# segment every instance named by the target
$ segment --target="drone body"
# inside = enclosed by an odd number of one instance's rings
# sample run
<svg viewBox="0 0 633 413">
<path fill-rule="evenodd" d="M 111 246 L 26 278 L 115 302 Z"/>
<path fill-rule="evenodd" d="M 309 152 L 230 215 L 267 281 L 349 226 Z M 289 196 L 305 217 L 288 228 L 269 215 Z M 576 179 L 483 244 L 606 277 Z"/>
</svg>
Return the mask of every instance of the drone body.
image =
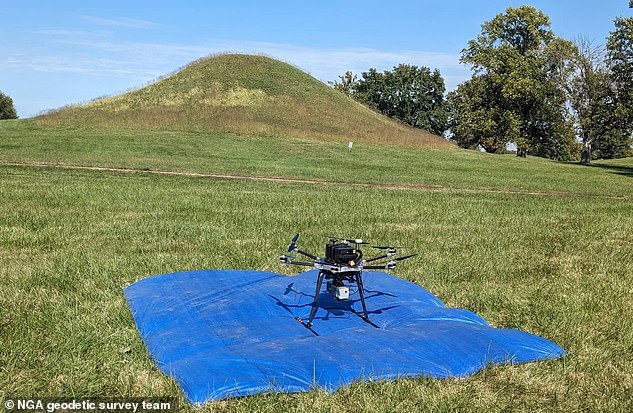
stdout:
<svg viewBox="0 0 633 413">
<path fill-rule="evenodd" d="M 287 251 L 295 255 L 280 255 L 280 263 L 317 268 L 319 269 L 315 294 L 309 318 L 306 324 L 299 320 L 303 325 L 318 335 L 312 328 L 314 316 L 318 307 L 318 298 L 322 287 L 323 279 L 327 280 L 326 289 L 335 300 L 348 300 L 350 295 L 350 285 L 356 284 L 363 310 L 363 314 L 354 313 L 373 326 L 379 327 L 369 320 L 368 313 L 366 308 L 362 275 L 363 269 L 379 269 L 390 270 L 396 267 L 397 262 L 415 256 L 415 254 L 394 258 L 397 252 L 396 247 L 388 246 L 371 246 L 387 252 L 370 258 L 363 258 L 363 252 L 359 249 L 359 245 L 370 244 L 360 239 L 354 239 L 331 237 L 325 248 L 325 257 L 320 257 L 297 248 L 298 233 L 292 239 Z M 312 261 L 295 261 L 298 255 L 303 255 Z M 381 264 L 366 265 L 371 262 L 376 262 Z"/>
</svg>

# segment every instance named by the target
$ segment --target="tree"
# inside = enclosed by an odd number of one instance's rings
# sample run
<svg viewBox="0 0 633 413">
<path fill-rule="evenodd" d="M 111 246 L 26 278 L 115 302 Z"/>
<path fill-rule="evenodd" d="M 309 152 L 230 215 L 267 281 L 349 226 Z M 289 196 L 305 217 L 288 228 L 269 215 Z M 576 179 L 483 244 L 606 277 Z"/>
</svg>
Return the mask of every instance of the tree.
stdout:
<svg viewBox="0 0 633 413">
<path fill-rule="evenodd" d="M 517 8 L 509 7 L 504 14 L 500 14 L 482 25 L 482 30 L 476 39 L 469 41 L 467 48 L 462 51 L 461 61 L 471 65 L 474 74 L 468 85 L 460 86 L 448 101 L 455 105 L 451 110 L 451 129 L 454 139 L 460 144 L 479 140 L 478 144 L 485 148 L 493 141 L 492 148 L 495 153 L 503 151 L 508 143 L 513 142 L 517 147 L 517 155 L 524 155 L 528 150 L 534 155 L 557 159 L 568 159 L 573 156 L 575 146 L 573 131 L 565 118 L 565 95 L 556 82 L 555 74 L 565 60 L 553 61 L 551 50 L 562 47 L 564 40 L 556 38 L 551 29 L 549 18 L 542 12 L 530 6 L 521 6 Z"/>
<path fill-rule="evenodd" d="M 615 104 L 613 97 L 614 92 L 612 86 L 611 78 L 604 63 L 604 53 L 602 48 L 594 46 L 591 42 L 580 37 L 575 43 L 571 56 L 570 63 L 559 75 L 559 82 L 566 92 L 568 110 L 577 135 L 582 143 L 581 163 L 587 164 L 591 162 L 592 156 L 592 149 L 596 144 L 605 142 L 613 129 Z"/>
<path fill-rule="evenodd" d="M 344 75 L 338 77 L 341 81 L 340 83 L 336 81 L 332 82 L 328 82 L 334 89 L 339 91 L 349 97 L 352 97 L 356 84 L 358 83 L 357 76 L 350 71 L 346 71 Z"/>
<path fill-rule="evenodd" d="M 615 108 L 613 114 L 615 118 L 615 127 L 611 134 L 611 138 L 615 138 L 615 144 L 625 150 L 617 156 L 630 156 L 633 139 L 633 18 L 616 18 L 614 22 L 615 29 L 607 39 L 607 64 L 614 88 Z"/>
<path fill-rule="evenodd" d="M 503 153 L 509 141 L 518 141 L 519 137 L 520 122 L 517 116 L 496 103 L 495 97 L 499 92 L 493 76 L 485 74 L 477 76 L 459 85 L 456 90 L 448 94 L 449 118 L 449 127 L 457 144 L 465 148 L 476 148 L 480 146 L 488 153 Z"/>
<path fill-rule="evenodd" d="M 14 106 L 13 101 L 11 98 L 0 91 L 0 120 L 7 119 L 18 119 L 17 113 Z"/>
<path fill-rule="evenodd" d="M 424 129 L 441 136 L 447 130 L 447 120 L 446 105 L 444 97 L 445 89 L 444 80 L 437 69 L 433 71 L 426 67 L 420 67 L 412 65 L 400 64 L 391 71 L 378 72 L 375 68 L 370 68 L 368 72 L 363 72 L 359 80 L 349 72 L 340 77 L 342 83 L 334 82 L 334 88 L 380 112 L 387 116 L 395 118 L 414 127 Z"/>
</svg>

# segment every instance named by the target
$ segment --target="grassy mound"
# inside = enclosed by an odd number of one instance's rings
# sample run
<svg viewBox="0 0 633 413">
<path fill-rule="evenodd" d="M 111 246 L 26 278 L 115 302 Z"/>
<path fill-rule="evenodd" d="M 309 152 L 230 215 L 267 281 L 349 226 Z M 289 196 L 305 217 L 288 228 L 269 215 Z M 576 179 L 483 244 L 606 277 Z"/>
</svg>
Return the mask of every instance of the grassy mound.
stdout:
<svg viewBox="0 0 633 413">
<path fill-rule="evenodd" d="M 389 143 L 421 147 L 446 148 L 454 146 L 442 138 L 421 130 L 412 128 L 383 116 L 346 97 L 292 65 L 262 56 L 227 54 L 199 60 L 188 65 L 181 70 L 146 87 L 121 95 L 99 99 L 84 105 L 66 107 L 40 117 L 39 121 L 50 125 L 176 131 L 219 131 L 251 136 L 276 136 L 333 141 L 350 140 L 361 142 Z"/>
</svg>

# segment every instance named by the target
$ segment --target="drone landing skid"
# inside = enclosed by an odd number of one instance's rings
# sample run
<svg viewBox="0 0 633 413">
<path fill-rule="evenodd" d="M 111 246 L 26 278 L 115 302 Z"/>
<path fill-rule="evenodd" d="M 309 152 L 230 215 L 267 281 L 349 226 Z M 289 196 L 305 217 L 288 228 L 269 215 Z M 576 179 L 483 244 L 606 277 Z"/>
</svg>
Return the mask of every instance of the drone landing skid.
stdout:
<svg viewBox="0 0 633 413">
<path fill-rule="evenodd" d="M 378 325 L 373 322 L 367 317 L 364 316 L 358 312 L 352 309 L 350 312 L 355 315 L 357 316 L 367 323 L 373 327 L 377 328 L 381 328 Z M 296 316 L 295 318 L 301 325 L 307 329 L 316 336 L 321 336 L 312 328 L 311 324 L 309 327 L 308 323 L 304 322 L 300 317 Z"/>
<path fill-rule="evenodd" d="M 370 325 L 376 328 L 380 328 L 380 327 L 371 321 L 367 316 L 363 316 L 363 315 L 354 310 L 351 310 L 351 313 L 359 317 L 364 321 Z"/>
<path fill-rule="evenodd" d="M 295 317 L 298 321 L 316 335 L 319 336 L 312 328 L 315 314 L 318 308 L 318 299 L 322 286 L 324 278 L 334 278 L 335 275 L 327 271 L 321 270 L 318 275 L 316 289 L 312 306 L 308 321 L 305 324 L 299 317 Z M 350 281 L 355 282 L 357 285 L 363 312 L 362 314 L 352 309 L 351 312 L 355 315 L 359 317 L 364 321 L 376 328 L 380 327 L 372 322 L 369 318 L 365 302 L 363 281 L 362 280 L 362 270 L 349 275 Z"/>
<path fill-rule="evenodd" d="M 306 328 L 316 336 L 320 336 L 319 335 L 312 327 L 307 325 L 307 323 L 304 323 L 302 319 L 300 317 L 296 316 L 295 318 L 300 324 Z"/>
</svg>

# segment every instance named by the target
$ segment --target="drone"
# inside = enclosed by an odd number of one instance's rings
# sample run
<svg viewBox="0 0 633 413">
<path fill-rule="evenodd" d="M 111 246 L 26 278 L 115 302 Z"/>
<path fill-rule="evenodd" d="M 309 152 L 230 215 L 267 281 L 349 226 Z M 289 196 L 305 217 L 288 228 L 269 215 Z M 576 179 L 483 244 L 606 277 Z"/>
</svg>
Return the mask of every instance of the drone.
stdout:
<svg viewBox="0 0 633 413">
<path fill-rule="evenodd" d="M 328 236 L 329 241 L 325 246 L 325 257 L 319 257 L 311 253 L 302 250 L 297 247 L 299 236 L 298 232 L 292 239 L 288 247 L 287 253 L 280 256 L 280 263 L 315 268 L 319 270 L 316 285 L 316 290 L 309 317 L 305 324 L 298 316 L 296 320 L 312 331 L 314 317 L 318 307 L 318 299 L 324 279 L 327 280 L 326 289 L 333 298 L 339 301 L 348 300 L 350 295 L 350 285 L 356 284 L 362 307 L 362 314 L 352 311 L 373 327 L 380 328 L 369 319 L 366 305 L 362 275 L 363 270 L 391 270 L 396 268 L 398 262 L 418 255 L 414 254 L 396 257 L 398 247 L 390 246 L 374 246 L 360 239 Z M 380 255 L 368 258 L 364 257 L 359 245 L 368 245 L 372 248 L 383 251 Z M 308 258 L 312 261 L 297 261 L 296 258 L 300 255 Z"/>
</svg>

